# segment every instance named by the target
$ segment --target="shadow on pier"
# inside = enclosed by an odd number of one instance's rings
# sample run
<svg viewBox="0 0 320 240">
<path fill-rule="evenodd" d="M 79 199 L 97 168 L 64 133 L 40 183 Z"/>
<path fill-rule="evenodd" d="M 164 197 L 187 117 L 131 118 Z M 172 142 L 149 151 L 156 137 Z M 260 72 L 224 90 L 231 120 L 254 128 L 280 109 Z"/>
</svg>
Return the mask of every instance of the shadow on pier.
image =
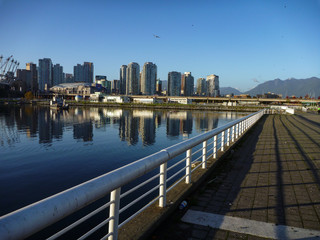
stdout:
<svg viewBox="0 0 320 240">
<path fill-rule="evenodd" d="M 252 128 L 248 132 L 216 167 L 213 172 L 198 189 L 186 198 L 189 204 L 188 208 L 182 211 L 177 210 L 151 234 L 150 239 L 266 239 L 258 234 L 246 234 L 239 231 L 224 230 L 221 224 L 213 228 L 209 226 L 188 223 L 181 221 L 182 216 L 189 210 L 215 214 L 225 217 L 236 217 L 244 220 L 253 220 L 263 223 L 272 223 L 276 226 L 281 225 L 312 230 L 320 230 L 320 120 L 320 116 L 312 114 L 303 113 L 294 115 L 266 115 Z M 290 239 L 288 233 L 282 228 L 276 228 L 275 239 Z"/>
</svg>

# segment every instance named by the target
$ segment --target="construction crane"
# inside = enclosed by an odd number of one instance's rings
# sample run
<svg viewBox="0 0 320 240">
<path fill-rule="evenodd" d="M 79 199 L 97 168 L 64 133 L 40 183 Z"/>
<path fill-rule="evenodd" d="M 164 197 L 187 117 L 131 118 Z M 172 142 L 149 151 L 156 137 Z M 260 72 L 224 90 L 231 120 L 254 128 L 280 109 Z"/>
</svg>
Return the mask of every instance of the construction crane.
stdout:
<svg viewBox="0 0 320 240">
<path fill-rule="evenodd" d="M 0 82 L 4 82 L 9 83 L 13 81 L 14 81 L 14 74 L 18 67 L 20 63 L 19 64 L 16 59 L 15 61 L 12 54 L 10 57 L 6 58 L 6 60 L 2 61 L 3 60 L 3 56 L 1 54 L 0 59 Z"/>
<path fill-rule="evenodd" d="M 12 54 L 11 56 L 6 59 L 4 63 L 0 66 L 0 74 L 5 75 L 6 69 L 7 66 L 13 56 Z"/>
<path fill-rule="evenodd" d="M 13 68 L 12 72 L 16 72 L 17 69 L 20 64 L 19 61 L 18 64 L 17 62 Z"/>
<path fill-rule="evenodd" d="M 17 59 L 15 62 L 14 59 L 12 59 L 11 64 L 8 69 L 8 72 L 15 72 L 13 70 L 17 64 Z"/>
</svg>

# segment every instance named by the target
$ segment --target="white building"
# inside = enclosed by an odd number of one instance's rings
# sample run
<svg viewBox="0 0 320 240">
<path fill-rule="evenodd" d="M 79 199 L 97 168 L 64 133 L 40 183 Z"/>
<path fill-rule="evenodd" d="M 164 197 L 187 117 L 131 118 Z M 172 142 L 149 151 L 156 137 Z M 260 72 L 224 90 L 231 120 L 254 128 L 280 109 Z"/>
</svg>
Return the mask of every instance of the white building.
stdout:
<svg viewBox="0 0 320 240">
<path fill-rule="evenodd" d="M 182 104 L 191 104 L 192 102 L 192 100 L 187 98 L 168 98 L 168 102 L 169 102 L 173 103 L 171 102 Z"/>
<path fill-rule="evenodd" d="M 105 96 L 103 100 L 103 102 L 108 102 L 112 103 L 110 102 L 119 103 L 128 103 L 130 101 L 128 97 L 126 96 Z"/>
<path fill-rule="evenodd" d="M 95 87 L 88 83 L 63 83 L 65 84 L 61 84 L 51 87 L 50 90 L 52 92 L 64 95 L 72 94 L 81 95 L 89 95 L 95 92 Z"/>
<path fill-rule="evenodd" d="M 154 97 L 152 98 L 134 98 L 133 101 L 135 103 L 150 104 L 159 103 L 163 103 L 163 100 L 162 99 L 158 99 Z"/>
<path fill-rule="evenodd" d="M 101 102 L 104 98 L 105 96 L 106 95 L 100 92 L 96 92 L 91 94 L 90 95 L 90 101 L 95 102 Z"/>
<path fill-rule="evenodd" d="M 207 77 L 207 96 L 212 97 L 216 97 L 220 95 L 219 82 L 219 76 L 213 74 L 208 76 Z"/>
</svg>

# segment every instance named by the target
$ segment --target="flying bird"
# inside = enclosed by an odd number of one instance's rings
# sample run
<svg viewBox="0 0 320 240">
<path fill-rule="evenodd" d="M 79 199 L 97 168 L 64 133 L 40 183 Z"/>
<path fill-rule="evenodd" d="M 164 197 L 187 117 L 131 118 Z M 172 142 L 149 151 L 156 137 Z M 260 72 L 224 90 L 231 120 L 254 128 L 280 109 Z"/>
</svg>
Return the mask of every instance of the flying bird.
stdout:
<svg viewBox="0 0 320 240">
<path fill-rule="evenodd" d="M 154 34 L 152 35 L 156 38 L 160 38 L 160 36 Z"/>
</svg>

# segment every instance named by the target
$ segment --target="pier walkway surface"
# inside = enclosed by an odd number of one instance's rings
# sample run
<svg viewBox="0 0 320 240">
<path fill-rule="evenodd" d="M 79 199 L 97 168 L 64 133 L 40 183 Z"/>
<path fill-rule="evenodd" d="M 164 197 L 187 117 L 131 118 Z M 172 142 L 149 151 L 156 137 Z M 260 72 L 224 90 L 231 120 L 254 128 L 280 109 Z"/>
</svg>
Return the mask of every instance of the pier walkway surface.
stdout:
<svg viewBox="0 0 320 240">
<path fill-rule="evenodd" d="M 293 115 L 265 115 L 239 142 L 226 158 L 217 167 L 211 175 L 199 189 L 186 199 L 189 206 L 183 210 L 177 210 L 151 234 L 150 239 L 173 239 L 177 240 L 192 239 L 314 239 L 320 239 L 320 115 L 308 113 L 300 113 Z"/>
</svg>

